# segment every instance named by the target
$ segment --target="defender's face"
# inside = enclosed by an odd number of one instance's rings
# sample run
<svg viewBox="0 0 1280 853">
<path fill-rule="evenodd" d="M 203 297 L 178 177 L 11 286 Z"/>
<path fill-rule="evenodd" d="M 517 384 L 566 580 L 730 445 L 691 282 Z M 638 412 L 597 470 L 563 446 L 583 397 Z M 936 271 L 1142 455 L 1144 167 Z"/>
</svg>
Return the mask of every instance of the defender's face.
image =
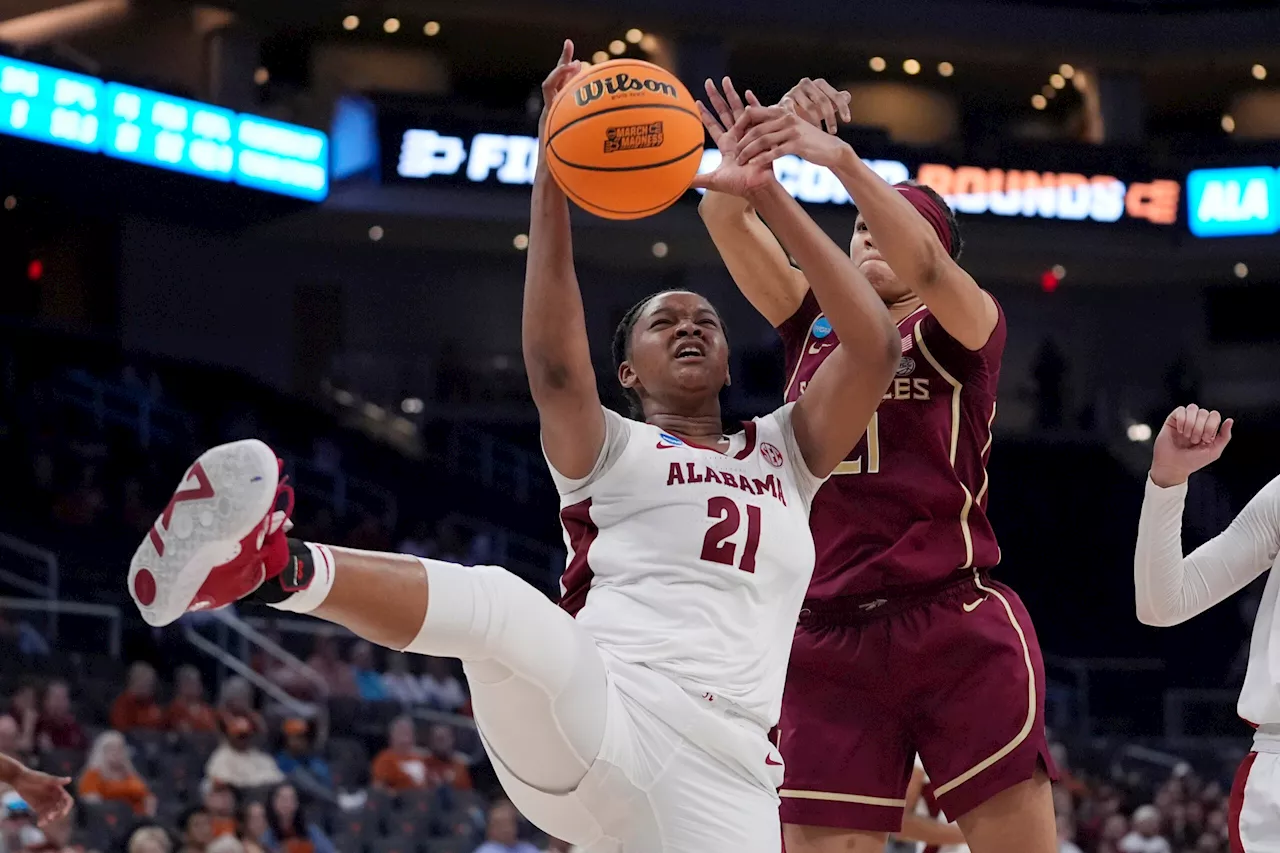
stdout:
<svg viewBox="0 0 1280 853">
<path fill-rule="evenodd" d="M 869 229 L 862 215 L 858 214 L 855 220 L 855 228 L 850 244 L 849 253 L 852 260 L 871 284 L 885 304 L 893 304 L 910 295 L 911 291 L 902 284 L 879 252 Z"/>
</svg>

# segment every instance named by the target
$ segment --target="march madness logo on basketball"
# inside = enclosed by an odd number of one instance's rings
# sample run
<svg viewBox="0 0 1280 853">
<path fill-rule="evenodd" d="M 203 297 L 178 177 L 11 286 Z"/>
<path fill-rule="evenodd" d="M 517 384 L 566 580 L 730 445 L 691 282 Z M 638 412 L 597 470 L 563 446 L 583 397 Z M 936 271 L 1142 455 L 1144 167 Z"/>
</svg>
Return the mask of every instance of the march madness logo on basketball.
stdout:
<svg viewBox="0 0 1280 853">
<path fill-rule="evenodd" d="M 633 78 L 627 73 L 620 72 L 611 79 L 594 80 L 576 90 L 575 101 L 579 107 L 584 107 L 608 94 L 612 96 L 630 92 L 647 91 L 678 99 L 676 88 L 672 84 L 658 80 Z"/>
<path fill-rule="evenodd" d="M 783 454 L 773 445 L 766 442 L 761 445 L 760 450 L 761 454 L 772 467 L 779 468 L 783 465 Z"/>
<path fill-rule="evenodd" d="M 604 147 L 605 154 L 659 147 L 663 144 L 664 138 L 662 121 L 646 124 L 607 128 Z"/>
</svg>

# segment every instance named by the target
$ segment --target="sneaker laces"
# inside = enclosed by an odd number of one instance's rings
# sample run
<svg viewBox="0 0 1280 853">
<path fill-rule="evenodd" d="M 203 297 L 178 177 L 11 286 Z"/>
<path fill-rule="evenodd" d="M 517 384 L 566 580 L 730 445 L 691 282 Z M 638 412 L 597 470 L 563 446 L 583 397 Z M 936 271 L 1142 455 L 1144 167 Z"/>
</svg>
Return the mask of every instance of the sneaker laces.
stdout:
<svg viewBox="0 0 1280 853">
<path fill-rule="evenodd" d="M 281 496 L 285 496 L 285 506 L 270 512 L 265 530 L 265 537 L 269 538 L 280 532 L 289 532 L 294 526 L 290 517 L 295 507 L 295 495 L 294 488 L 290 485 L 288 476 L 281 476 L 277 488 L 272 504 L 273 508 L 279 504 Z M 283 472 L 284 461 L 278 459 L 279 473 Z"/>
</svg>

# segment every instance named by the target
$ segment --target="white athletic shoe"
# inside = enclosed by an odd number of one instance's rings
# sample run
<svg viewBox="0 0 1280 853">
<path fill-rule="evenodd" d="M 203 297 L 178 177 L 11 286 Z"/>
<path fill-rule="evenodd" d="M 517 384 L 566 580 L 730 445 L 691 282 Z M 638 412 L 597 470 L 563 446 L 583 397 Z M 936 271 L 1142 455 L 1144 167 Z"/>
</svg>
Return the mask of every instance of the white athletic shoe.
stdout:
<svg viewBox="0 0 1280 853">
<path fill-rule="evenodd" d="M 265 443 L 252 439 L 217 446 L 203 453 L 188 470 L 168 504 L 132 558 L 128 580 L 129 590 L 145 621 L 154 627 L 170 624 L 188 611 L 220 608 L 254 591 L 266 577 L 264 544 L 269 536 L 283 544 L 283 536 L 274 536 L 284 528 L 293 503 L 292 489 L 280 479 L 281 462 Z M 280 512 L 274 511 L 280 495 L 287 495 L 287 506 Z"/>
</svg>

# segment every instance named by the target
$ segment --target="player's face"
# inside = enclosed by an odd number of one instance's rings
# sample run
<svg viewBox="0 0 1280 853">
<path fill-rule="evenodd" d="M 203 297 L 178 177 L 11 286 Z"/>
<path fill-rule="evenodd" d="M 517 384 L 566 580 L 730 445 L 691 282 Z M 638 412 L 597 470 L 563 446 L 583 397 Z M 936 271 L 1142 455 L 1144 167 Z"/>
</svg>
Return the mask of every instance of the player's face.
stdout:
<svg viewBox="0 0 1280 853">
<path fill-rule="evenodd" d="M 629 358 L 620 368 L 619 377 L 624 387 L 633 388 L 642 396 L 664 401 L 665 405 L 695 407 L 716 396 L 728 381 L 728 349 L 719 315 L 707 300 L 696 294 L 684 292 L 659 294 L 645 306 L 633 327 Z"/>
<path fill-rule="evenodd" d="M 910 290 L 902 284 L 877 249 L 873 238 L 863 217 L 860 213 L 855 220 L 855 227 L 849 250 L 850 257 L 866 277 L 886 305 L 898 302 L 910 295 Z"/>
</svg>

